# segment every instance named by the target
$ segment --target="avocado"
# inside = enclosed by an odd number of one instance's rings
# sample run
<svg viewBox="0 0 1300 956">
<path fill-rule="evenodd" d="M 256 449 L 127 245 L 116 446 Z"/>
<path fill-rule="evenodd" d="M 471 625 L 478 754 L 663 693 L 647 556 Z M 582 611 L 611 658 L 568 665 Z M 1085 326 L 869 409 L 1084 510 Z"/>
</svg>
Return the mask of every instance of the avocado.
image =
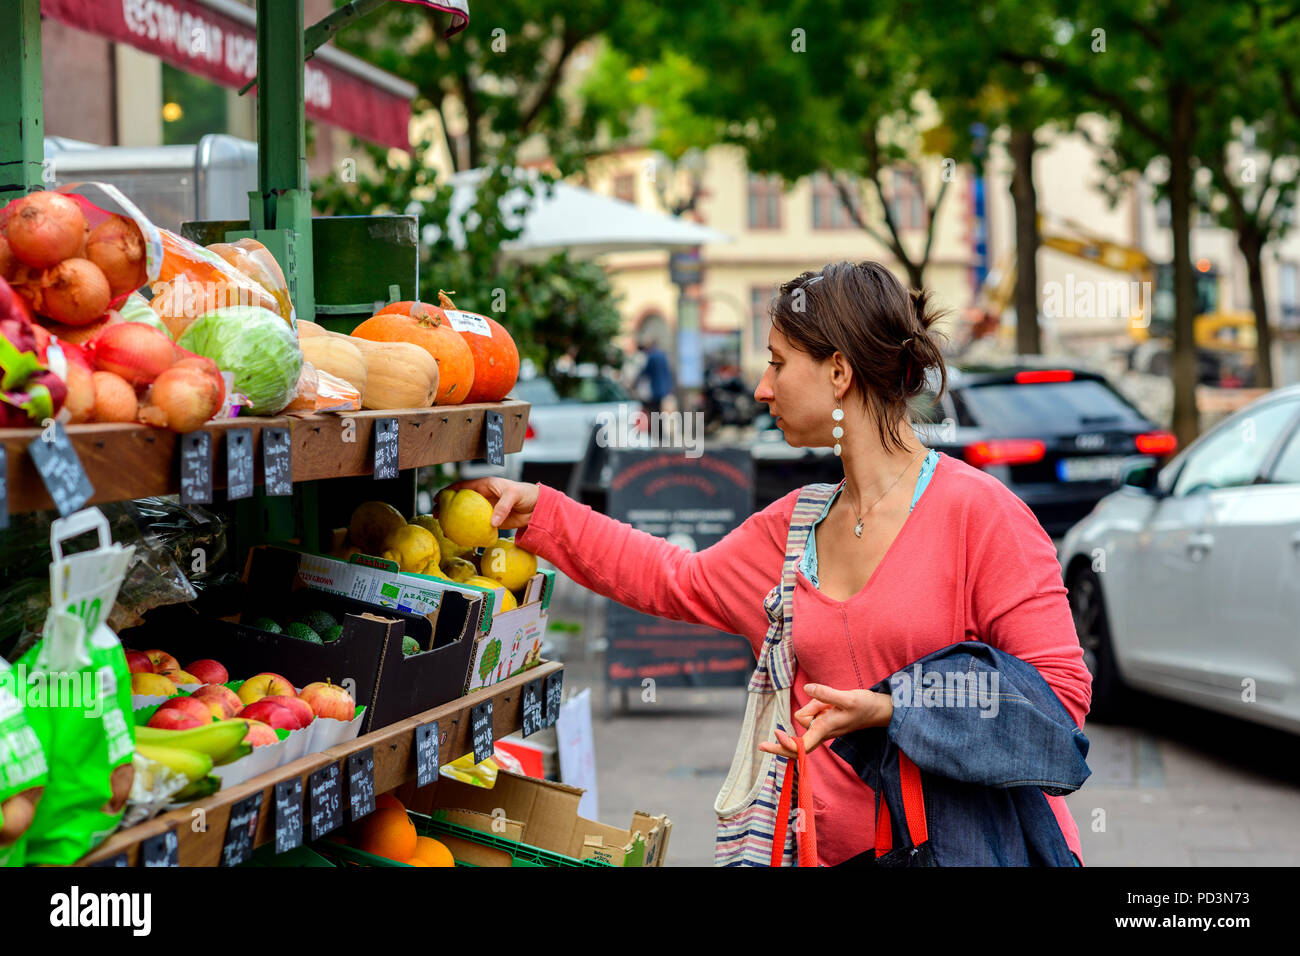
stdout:
<svg viewBox="0 0 1300 956">
<path fill-rule="evenodd" d="M 412 637 L 406 635 L 403 639 L 402 646 L 403 655 L 407 656 L 420 653 L 421 649 L 417 641 Z"/>
<path fill-rule="evenodd" d="M 307 612 L 301 616 L 300 620 L 319 634 L 324 635 L 326 631 L 335 626 L 339 623 L 329 612 L 321 609 L 315 609 Z"/>
<path fill-rule="evenodd" d="M 288 636 L 304 640 L 317 644 L 322 644 L 323 640 L 317 632 L 305 623 L 297 621 L 289 624 L 285 632 Z"/>
<path fill-rule="evenodd" d="M 325 643 L 330 643 L 339 639 L 342 633 L 343 629 L 342 625 L 336 624 L 320 632 L 322 638 Z"/>
<path fill-rule="evenodd" d="M 281 633 L 284 631 L 277 622 L 267 617 L 262 617 L 253 621 L 251 626 L 258 629 L 272 633 Z"/>
</svg>

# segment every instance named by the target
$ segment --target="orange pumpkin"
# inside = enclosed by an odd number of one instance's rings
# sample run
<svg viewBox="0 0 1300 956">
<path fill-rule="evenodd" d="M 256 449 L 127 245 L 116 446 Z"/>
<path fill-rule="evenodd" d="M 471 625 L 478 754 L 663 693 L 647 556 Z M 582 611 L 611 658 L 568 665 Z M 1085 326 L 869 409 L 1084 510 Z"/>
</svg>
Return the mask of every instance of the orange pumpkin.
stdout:
<svg viewBox="0 0 1300 956">
<path fill-rule="evenodd" d="M 439 379 L 435 404 L 459 404 L 465 402 L 473 385 L 475 365 L 473 355 L 461 335 L 445 322 L 442 308 L 418 302 L 398 302 L 385 308 L 359 325 L 351 334 L 355 337 L 377 342 L 407 342 L 423 348 L 433 356 L 439 367 Z"/>
<path fill-rule="evenodd" d="M 475 372 L 474 381 L 466 402 L 497 402 L 504 399 L 517 382 L 520 365 L 518 349 L 510 333 L 499 323 L 492 318 L 475 313 L 466 313 L 485 322 L 491 331 L 490 336 L 462 329 L 458 330 L 469 347 L 474 358 Z M 442 309 L 457 311 L 455 305 L 446 293 L 439 291 L 439 303 Z"/>
</svg>

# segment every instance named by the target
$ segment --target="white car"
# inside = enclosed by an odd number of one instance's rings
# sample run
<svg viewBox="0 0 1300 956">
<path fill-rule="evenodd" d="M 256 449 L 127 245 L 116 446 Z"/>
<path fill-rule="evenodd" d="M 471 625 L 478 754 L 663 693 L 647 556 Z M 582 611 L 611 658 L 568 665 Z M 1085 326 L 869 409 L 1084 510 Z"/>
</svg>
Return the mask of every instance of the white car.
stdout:
<svg viewBox="0 0 1300 956">
<path fill-rule="evenodd" d="M 1271 391 L 1197 439 L 1157 471 L 1151 460 L 1134 459 L 1120 470 L 1119 487 L 1067 532 L 1060 546 L 1062 570 L 1079 637 L 1093 680 L 1092 716 L 1105 720 L 1122 714 L 1125 688 L 1130 687 L 1300 734 L 1300 385 Z"/>
</svg>

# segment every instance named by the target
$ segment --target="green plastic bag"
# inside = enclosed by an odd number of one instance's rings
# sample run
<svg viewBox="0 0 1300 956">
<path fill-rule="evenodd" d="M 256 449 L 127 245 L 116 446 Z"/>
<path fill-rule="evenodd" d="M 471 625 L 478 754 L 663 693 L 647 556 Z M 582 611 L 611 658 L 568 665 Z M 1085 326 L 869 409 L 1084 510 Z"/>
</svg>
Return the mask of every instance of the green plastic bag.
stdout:
<svg viewBox="0 0 1300 956">
<path fill-rule="evenodd" d="M 97 509 L 88 509 L 52 524 L 51 606 L 41 640 L 15 666 L 24 682 L 28 718 L 45 751 L 49 777 L 27 837 L 26 857 L 29 864 L 65 865 L 73 863 L 117 829 L 133 778 L 134 728 L 132 719 L 130 677 L 121 644 L 104 622 L 114 603 L 134 549 L 111 543 L 107 521 Z M 98 532 L 98 547 L 65 558 L 61 542 L 89 531 Z"/>
<path fill-rule="evenodd" d="M 5 660 L 0 659 L 0 835 L 5 821 L 3 809 L 6 802 L 21 794 L 39 800 L 39 791 L 47 782 L 47 767 L 44 753 L 37 735 L 28 722 L 22 698 L 22 688 L 17 685 L 14 671 Z M 27 836 L 26 832 L 14 839 L 0 843 L 0 866 L 22 866 L 25 860 Z"/>
<path fill-rule="evenodd" d="M 227 306 L 205 314 L 192 322 L 176 342 L 179 346 L 214 361 L 221 371 L 233 373 L 233 391 L 247 397 L 251 403 L 251 413 L 257 415 L 274 415 L 284 409 L 295 396 L 302 365 L 302 355 L 295 333 L 278 314 L 257 306 Z"/>
</svg>

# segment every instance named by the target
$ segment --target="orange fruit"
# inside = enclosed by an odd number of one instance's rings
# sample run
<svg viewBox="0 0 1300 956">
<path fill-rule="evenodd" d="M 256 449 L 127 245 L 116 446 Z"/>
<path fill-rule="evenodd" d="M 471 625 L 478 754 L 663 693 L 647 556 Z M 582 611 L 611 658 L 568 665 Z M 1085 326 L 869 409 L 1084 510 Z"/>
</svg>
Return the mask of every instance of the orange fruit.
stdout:
<svg viewBox="0 0 1300 956">
<path fill-rule="evenodd" d="M 406 808 L 392 793 L 385 793 L 375 798 L 375 810 L 386 808 L 395 808 L 405 812 Z"/>
<path fill-rule="evenodd" d="M 426 865 L 440 867 L 450 867 L 456 865 L 453 856 L 448 848 L 440 842 L 432 838 L 424 836 L 417 836 L 416 847 L 412 858 L 423 860 Z"/>
<path fill-rule="evenodd" d="M 354 845 L 365 852 L 402 862 L 410 859 L 415 854 L 417 832 L 404 811 L 396 808 L 386 807 L 376 810 L 356 825 L 354 835 Z"/>
<path fill-rule="evenodd" d="M 428 867 L 431 865 L 418 857 L 412 857 L 406 864 L 413 867 Z"/>
</svg>

